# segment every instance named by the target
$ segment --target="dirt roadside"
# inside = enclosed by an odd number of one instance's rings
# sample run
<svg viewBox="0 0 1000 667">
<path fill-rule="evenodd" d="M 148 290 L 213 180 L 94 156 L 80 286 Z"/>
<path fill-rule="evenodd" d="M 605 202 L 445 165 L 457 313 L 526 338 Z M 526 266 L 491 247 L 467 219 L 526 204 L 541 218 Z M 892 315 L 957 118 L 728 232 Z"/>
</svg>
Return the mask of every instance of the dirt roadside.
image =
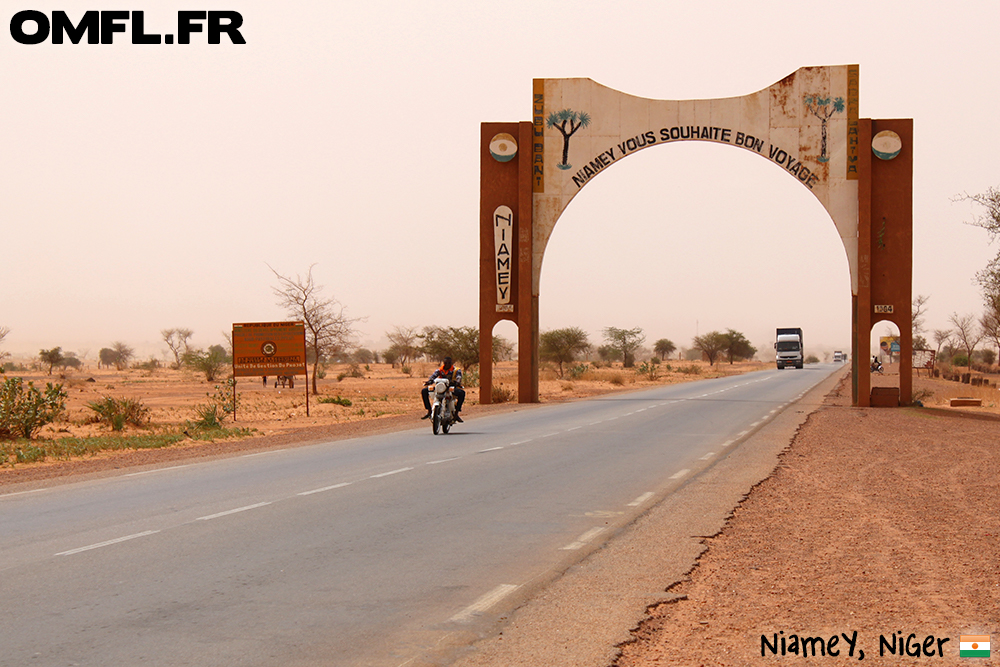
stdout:
<svg viewBox="0 0 1000 667">
<path fill-rule="evenodd" d="M 769 665 L 788 662 L 826 665 L 859 658 L 887 665 L 999 665 L 996 649 L 990 659 L 960 659 L 959 635 L 991 635 L 1000 642 L 1000 421 L 993 416 L 923 409 L 862 409 L 850 407 L 850 385 L 841 385 L 809 419 L 782 458 L 779 467 L 741 503 L 721 533 L 704 541 L 708 548 L 687 580 L 672 586 L 623 648 L 616 667 Z M 762 634 L 772 645 L 784 638 L 790 648 L 792 635 L 828 638 L 858 632 L 853 659 L 843 637 L 833 649 L 840 655 L 803 658 L 801 653 L 775 656 L 766 646 L 762 658 Z M 896 656 L 881 647 L 881 637 L 896 642 Z M 905 656 L 901 645 L 913 634 Z M 918 641 L 920 658 L 913 654 Z"/>
</svg>

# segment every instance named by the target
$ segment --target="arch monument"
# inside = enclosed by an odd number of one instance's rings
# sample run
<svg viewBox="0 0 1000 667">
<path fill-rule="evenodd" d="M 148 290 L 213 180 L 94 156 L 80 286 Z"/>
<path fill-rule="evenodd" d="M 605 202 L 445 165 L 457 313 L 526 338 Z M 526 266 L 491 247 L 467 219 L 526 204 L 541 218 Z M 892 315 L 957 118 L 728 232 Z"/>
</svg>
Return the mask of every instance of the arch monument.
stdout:
<svg viewBox="0 0 1000 667">
<path fill-rule="evenodd" d="M 874 322 L 889 319 L 900 329 L 900 359 L 911 360 L 913 119 L 874 119 L 859 117 L 859 69 L 857 65 L 804 67 L 765 89 L 742 97 L 698 100 L 654 100 L 627 95 L 587 79 L 534 79 L 531 121 L 481 123 L 480 258 L 480 402 L 492 402 L 492 330 L 501 319 L 518 325 L 518 402 L 526 403 L 539 401 L 539 281 L 546 244 L 560 216 L 578 192 L 616 162 L 641 150 L 682 141 L 707 141 L 749 151 L 781 168 L 820 201 L 838 231 L 848 260 L 852 295 L 852 385 L 854 406 L 871 405 L 871 377 L 867 368 L 870 334 Z M 912 393 L 912 363 L 900 363 L 899 397 L 891 403 L 909 403 Z"/>
</svg>

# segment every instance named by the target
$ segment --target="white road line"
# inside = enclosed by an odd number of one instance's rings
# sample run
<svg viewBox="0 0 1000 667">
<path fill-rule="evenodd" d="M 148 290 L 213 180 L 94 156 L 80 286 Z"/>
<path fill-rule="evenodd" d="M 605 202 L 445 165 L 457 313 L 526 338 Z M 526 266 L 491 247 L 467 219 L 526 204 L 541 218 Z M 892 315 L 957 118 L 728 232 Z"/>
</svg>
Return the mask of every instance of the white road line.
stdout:
<svg viewBox="0 0 1000 667">
<path fill-rule="evenodd" d="M 722 448 L 724 448 L 730 446 L 732 443 L 733 445 L 734 440 L 729 440 L 719 446 Z"/>
<path fill-rule="evenodd" d="M 748 432 L 749 434 L 749 430 L 745 430 L 738 433 L 736 437 L 739 438 L 745 436 Z"/>
<path fill-rule="evenodd" d="M 583 427 L 581 426 L 576 426 L 578 427 L 573 427 L 566 430 L 566 432 L 569 432 L 581 429 Z"/>
<path fill-rule="evenodd" d="M 407 467 L 391 471 L 370 476 L 371 479 L 387 477 L 388 476 L 398 474 L 404 472 L 413 470 L 413 467 Z"/>
<path fill-rule="evenodd" d="M 10 497 L 27 494 L 34 493 L 47 490 L 47 486 L 46 488 L 42 488 L 24 491 L 10 493 L 4 494 L 0 494 L 0 499 Z"/>
<path fill-rule="evenodd" d="M 516 590 L 520 586 L 511 584 L 503 584 L 498 586 L 491 591 L 481 597 L 471 605 L 462 611 L 456 614 L 449 619 L 451 622 L 462 623 L 466 623 L 472 620 L 476 616 L 486 611 L 497 604 L 505 597 Z"/>
<path fill-rule="evenodd" d="M 86 551 L 103 547 L 154 534 L 161 532 L 157 530 L 153 530 L 135 534 L 83 547 L 62 552 L 55 554 L 57 556 L 71 555 Z"/>
<path fill-rule="evenodd" d="M 599 527 L 589 530 L 572 543 L 561 548 L 561 550 L 578 550 L 584 546 L 598 535 L 607 529 L 603 527 Z"/>
<path fill-rule="evenodd" d="M 426 465 L 434 465 L 446 462 L 448 462 L 456 460 L 461 457 L 452 457 L 450 458 L 444 459 L 427 462 Z"/>
<path fill-rule="evenodd" d="M 588 426 L 594 426 L 603 423 L 603 419 L 602 421 L 598 421 L 588 424 Z"/>
<path fill-rule="evenodd" d="M 691 472 L 690 469 L 682 469 L 669 478 L 674 480 L 679 479 Z"/>
<path fill-rule="evenodd" d="M 276 450 L 270 450 L 259 452 L 248 454 L 242 456 L 243 458 L 252 457 L 270 454 L 277 453 L 285 451 L 285 449 L 278 449 Z"/>
<path fill-rule="evenodd" d="M 715 455 L 715 453 L 713 452 L 708 452 L 708 453 L 699 459 L 700 460 L 707 460 Z"/>
<path fill-rule="evenodd" d="M 209 520 L 225 516 L 250 510 L 269 505 L 272 503 L 270 502 L 264 502 L 238 508 L 198 518 L 199 521 Z"/>
<path fill-rule="evenodd" d="M 345 487 L 352 484 L 349 482 L 345 482 L 304 492 L 298 493 L 297 496 L 305 496 Z"/>
<path fill-rule="evenodd" d="M 504 449 L 504 447 L 502 446 L 498 446 L 496 447 L 488 448 L 483 450 L 479 450 L 478 453 L 485 453 Z"/>
<path fill-rule="evenodd" d="M 761 420 L 759 420 L 751 424 L 749 428 L 752 429 L 758 426 L 761 422 Z"/>
<path fill-rule="evenodd" d="M 529 439 L 511 443 L 509 443 L 509 446 L 515 446 L 528 443 L 529 442 L 533 441 L 533 437 Z"/>
<path fill-rule="evenodd" d="M 646 492 L 628 504 L 628 506 L 632 507 L 636 507 L 642 504 L 653 496 L 655 494 L 652 492 Z"/>
<path fill-rule="evenodd" d="M 161 472 L 170 471 L 179 469 L 189 467 L 194 464 L 185 464 L 176 466 L 155 469 L 132 473 L 125 475 L 126 476 L 138 476 Z"/>
<path fill-rule="evenodd" d="M 545 435 L 539 436 L 540 440 L 542 438 L 546 438 L 555 436 L 561 434 L 558 432 L 553 432 L 555 433 L 550 433 Z"/>
</svg>

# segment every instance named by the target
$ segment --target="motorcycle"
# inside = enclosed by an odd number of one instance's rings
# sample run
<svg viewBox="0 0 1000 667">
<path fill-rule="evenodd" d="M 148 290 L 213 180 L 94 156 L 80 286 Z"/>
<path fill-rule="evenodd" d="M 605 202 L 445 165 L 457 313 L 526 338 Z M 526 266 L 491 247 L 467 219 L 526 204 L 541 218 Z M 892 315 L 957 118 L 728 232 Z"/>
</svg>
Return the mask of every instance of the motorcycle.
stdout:
<svg viewBox="0 0 1000 667">
<path fill-rule="evenodd" d="M 442 431 L 447 434 L 455 421 L 457 402 L 448 378 L 440 377 L 433 380 L 432 430 L 435 435 Z"/>
<path fill-rule="evenodd" d="M 884 372 L 882 364 L 879 360 L 877 356 L 873 356 L 871 367 L 871 372 L 874 373 L 883 374 Z"/>
</svg>

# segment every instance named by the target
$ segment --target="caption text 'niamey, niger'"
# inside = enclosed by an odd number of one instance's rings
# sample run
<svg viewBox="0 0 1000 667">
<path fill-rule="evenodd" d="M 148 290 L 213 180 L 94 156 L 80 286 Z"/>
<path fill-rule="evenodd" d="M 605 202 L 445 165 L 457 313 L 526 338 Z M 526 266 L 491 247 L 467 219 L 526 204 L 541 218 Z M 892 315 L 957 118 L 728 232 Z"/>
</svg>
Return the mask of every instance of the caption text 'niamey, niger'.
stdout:
<svg viewBox="0 0 1000 667">
<path fill-rule="evenodd" d="M 50 40 L 54 44 L 64 44 L 67 40 L 73 44 L 113 44 L 115 33 L 127 33 L 131 22 L 131 44 L 175 44 L 175 34 L 150 34 L 146 32 L 145 16 L 143 11 L 86 11 L 78 22 L 74 23 L 64 11 L 52 11 L 50 16 L 43 12 L 35 10 L 24 10 L 14 14 L 10 22 L 10 34 L 19 44 L 36 45 Z M 243 23 L 243 16 L 237 11 L 177 11 L 176 44 L 190 44 L 193 33 L 206 33 L 208 44 L 220 44 L 224 33 L 232 44 L 244 45 L 246 41 L 239 30 Z"/>
</svg>

